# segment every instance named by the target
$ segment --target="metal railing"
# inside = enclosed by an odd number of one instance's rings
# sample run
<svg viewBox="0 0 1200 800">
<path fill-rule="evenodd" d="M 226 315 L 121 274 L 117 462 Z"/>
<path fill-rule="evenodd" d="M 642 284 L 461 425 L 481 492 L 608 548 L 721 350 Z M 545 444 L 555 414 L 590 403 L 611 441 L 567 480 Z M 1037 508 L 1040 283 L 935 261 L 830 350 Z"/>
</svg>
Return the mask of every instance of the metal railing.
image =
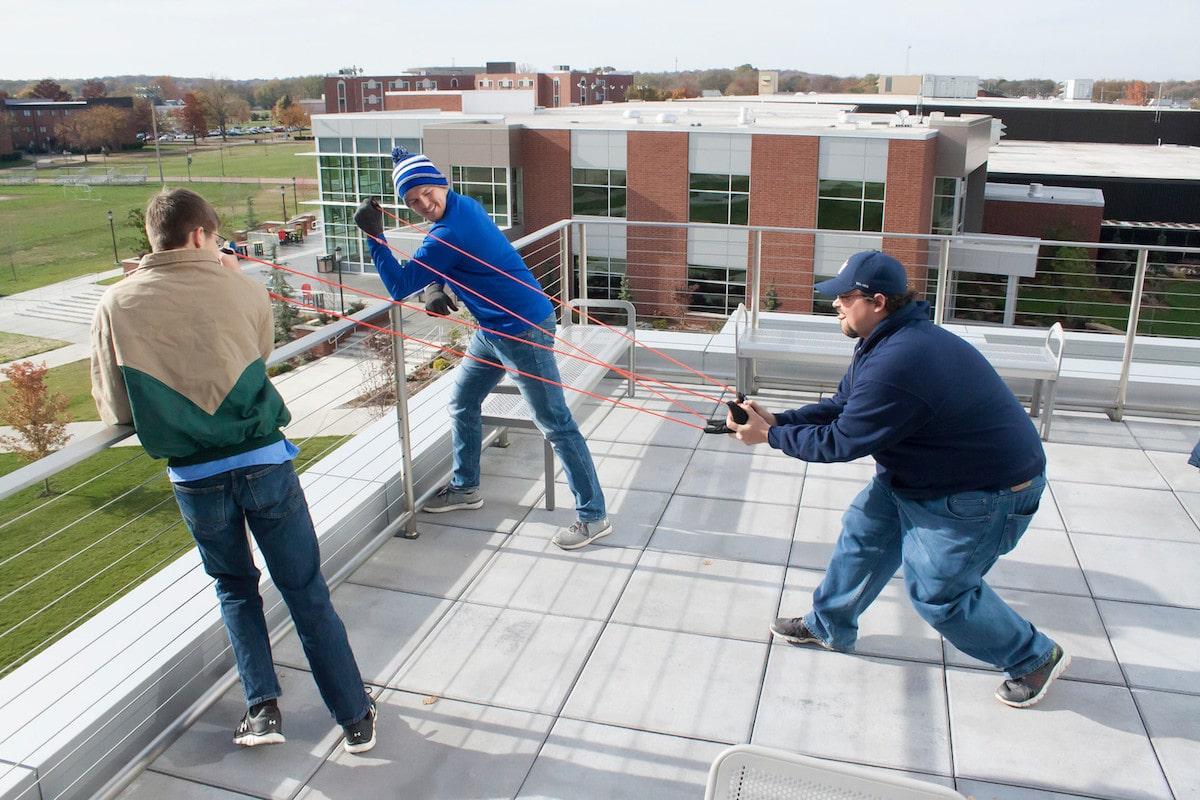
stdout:
<svg viewBox="0 0 1200 800">
<path fill-rule="evenodd" d="M 1116 420 L 1123 416 L 1135 351 L 1144 337 L 1200 338 L 1200 248 L 1030 239 L 979 234 L 941 235 L 848 232 L 816 229 L 586 218 L 572 222 L 572 257 L 579 295 L 632 300 L 641 318 L 662 329 L 718 330 L 740 302 L 748 307 L 751 327 L 758 327 L 762 312 L 833 314 L 831 304 L 813 293 L 814 283 L 833 276 L 845 258 L 862 249 L 882 249 L 895 255 L 909 268 L 910 288 L 931 302 L 935 322 L 1047 329 L 1059 321 L 1067 329 L 1123 337 L 1117 390 L 1107 411 Z M 1032 275 L 989 275 L 987 259 L 997 246 L 1020 250 Z"/>
</svg>

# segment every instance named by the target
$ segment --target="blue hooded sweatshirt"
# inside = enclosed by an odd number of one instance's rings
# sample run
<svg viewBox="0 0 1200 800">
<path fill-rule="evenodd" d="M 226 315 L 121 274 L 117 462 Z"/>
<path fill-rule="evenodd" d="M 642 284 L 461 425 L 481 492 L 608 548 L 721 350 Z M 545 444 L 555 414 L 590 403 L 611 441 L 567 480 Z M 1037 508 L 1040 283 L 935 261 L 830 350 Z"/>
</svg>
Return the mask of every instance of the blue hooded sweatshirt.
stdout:
<svg viewBox="0 0 1200 800">
<path fill-rule="evenodd" d="M 1019 402 L 986 359 L 972 345 L 929 320 L 929 304 L 923 301 L 911 303 L 887 316 L 866 339 L 857 342 L 852 363 L 833 397 L 796 410 L 776 413 L 777 424 L 769 430 L 768 444 L 791 456 L 813 462 L 846 462 L 871 454 L 876 460 L 878 478 L 903 497 L 922 499 L 971 490 L 993 490 L 1013 486 L 1040 475 L 1046 467 L 1045 455 L 1035 427 Z"/>
<path fill-rule="evenodd" d="M 402 265 L 387 246 L 368 238 L 369 249 L 376 268 L 391 296 L 399 300 L 407 297 L 431 283 L 444 284 L 443 279 L 421 265 L 426 265 L 476 291 L 490 302 L 455 285 L 455 293 L 483 328 L 509 334 L 519 334 L 550 317 L 553 306 L 520 256 L 479 203 L 472 198 L 448 190 L 444 215 L 431 228 L 427 237 L 408 262 Z M 495 271 L 487 263 L 518 279 L 521 284 Z"/>
</svg>

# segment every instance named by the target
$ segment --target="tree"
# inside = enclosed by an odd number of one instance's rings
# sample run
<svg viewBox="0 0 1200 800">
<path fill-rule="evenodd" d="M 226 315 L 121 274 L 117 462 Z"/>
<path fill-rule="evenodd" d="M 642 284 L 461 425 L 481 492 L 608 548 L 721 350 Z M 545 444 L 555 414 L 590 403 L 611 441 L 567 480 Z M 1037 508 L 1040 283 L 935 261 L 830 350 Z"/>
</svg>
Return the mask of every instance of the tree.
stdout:
<svg viewBox="0 0 1200 800">
<path fill-rule="evenodd" d="M 0 415 L 0 421 L 14 428 L 16 435 L 0 437 L 0 444 L 32 463 L 60 449 L 69 439 L 65 426 L 72 420 L 66 410 L 70 401 L 64 394 L 49 391 L 45 379 L 48 369 L 45 363 L 37 365 L 30 361 L 22 361 L 9 366 L 2 371 L 9 381 Z M 48 477 L 44 483 L 42 497 L 52 493 Z"/>
<path fill-rule="evenodd" d="M 97 106 L 83 111 L 72 113 L 56 128 L 56 135 L 72 148 L 83 152 L 86 164 L 88 151 L 93 151 L 105 146 L 110 150 L 118 149 L 129 139 L 130 127 L 130 116 L 122 110 L 107 106 Z"/>
<path fill-rule="evenodd" d="M 274 340 L 276 344 L 284 343 L 290 340 L 291 331 L 298 318 L 298 312 L 295 306 L 286 300 L 294 298 L 295 293 L 282 270 L 272 269 L 271 276 L 268 283 L 268 291 L 273 295 L 272 300 L 274 323 Z"/>
<path fill-rule="evenodd" d="M 107 88 L 103 80 L 98 79 L 90 79 L 83 83 L 80 90 L 80 98 L 89 99 L 99 98 L 107 96 Z"/>
<path fill-rule="evenodd" d="M 278 120 L 286 110 L 293 105 L 293 102 L 290 95 L 286 93 L 283 93 L 274 104 L 272 114 Z"/>
<path fill-rule="evenodd" d="M 151 101 L 143 97 L 135 97 L 133 101 L 133 108 L 131 114 L 131 124 L 136 132 L 142 132 L 149 135 L 153 129 L 152 124 L 152 119 L 154 112 Z"/>
<path fill-rule="evenodd" d="M 126 223 L 133 231 L 133 248 L 141 256 L 150 252 L 152 248 L 146 230 L 144 209 L 134 208 L 129 210 L 126 219 Z"/>
<path fill-rule="evenodd" d="M 234 91 L 226 81 L 209 81 L 202 92 L 197 92 L 204 106 L 206 118 L 209 124 L 220 130 L 222 138 L 226 139 L 226 130 L 233 124 L 248 119 L 250 115 L 250 107 L 248 102 Z"/>
<path fill-rule="evenodd" d="M 311 123 L 309 113 L 299 104 L 293 103 L 286 108 L 282 113 L 277 115 L 277 120 L 279 124 L 287 127 L 304 128 L 310 127 Z"/>
<path fill-rule="evenodd" d="M 27 98 L 45 99 L 55 101 L 65 101 L 71 99 L 70 95 L 64 90 L 61 85 L 52 79 L 46 78 L 32 84 L 22 91 L 19 96 Z"/>
<path fill-rule="evenodd" d="M 208 129 L 207 125 L 204 105 L 200 97 L 194 92 L 188 92 L 183 96 L 184 106 L 176 110 L 175 114 L 180 130 L 185 133 L 191 135 L 195 144 L 197 137 L 205 136 Z"/>
<path fill-rule="evenodd" d="M 727 95 L 758 95 L 758 72 L 751 66 L 747 64 L 738 67 L 734 72 L 730 81 L 723 92 Z"/>
<path fill-rule="evenodd" d="M 1129 83 L 1126 87 L 1122 96 L 1122 102 L 1128 104 L 1142 106 L 1146 105 L 1150 96 L 1149 87 L 1144 81 L 1134 80 Z"/>
<path fill-rule="evenodd" d="M 150 87 L 152 91 L 156 94 L 159 101 L 181 99 L 183 94 L 171 76 L 165 75 L 156 78 L 151 82 Z"/>
</svg>

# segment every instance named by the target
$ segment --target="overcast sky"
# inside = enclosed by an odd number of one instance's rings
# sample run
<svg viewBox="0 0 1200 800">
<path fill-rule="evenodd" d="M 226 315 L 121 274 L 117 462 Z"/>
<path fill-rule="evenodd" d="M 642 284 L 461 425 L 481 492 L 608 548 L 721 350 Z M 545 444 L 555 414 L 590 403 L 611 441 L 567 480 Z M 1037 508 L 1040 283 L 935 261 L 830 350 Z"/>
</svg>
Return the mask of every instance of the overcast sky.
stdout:
<svg viewBox="0 0 1200 800">
<path fill-rule="evenodd" d="M 751 63 L 760 68 L 792 68 L 839 75 L 903 72 L 910 44 L 909 71 L 1002 77 L 1200 79 L 1197 36 L 1200 31 L 1200 3 L 1195 0 L 1011 0 L 983 3 L 976 0 L 848 0 L 844 2 L 693 0 L 605 0 L 593 3 L 540 0 L 444 0 L 420 4 L 353 0 L 293 0 L 289 3 L 176 0 L 55 0 L 20 4 L 20 29 L 37 35 L 8 34 L 0 51 L 0 79 L 138 74 L 248 78 L 323 73 L 354 64 L 373 74 L 394 72 L 410 66 L 442 64 L 476 65 L 488 60 L 526 62 L 544 68 L 563 63 L 583 68 L 608 64 L 623 70 L 699 69 Z"/>
</svg>

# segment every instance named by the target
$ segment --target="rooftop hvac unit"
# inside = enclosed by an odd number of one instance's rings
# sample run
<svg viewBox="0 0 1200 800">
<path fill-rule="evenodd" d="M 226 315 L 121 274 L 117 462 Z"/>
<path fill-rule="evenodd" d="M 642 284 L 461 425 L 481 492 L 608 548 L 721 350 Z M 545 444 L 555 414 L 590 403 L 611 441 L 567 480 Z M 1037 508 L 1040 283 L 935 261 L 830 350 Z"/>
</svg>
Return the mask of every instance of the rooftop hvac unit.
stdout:
<svg viewBox="0 0 1200 800">
<path fill-rule="evenodd" d="M 675 115 L 671 113 L 664 113 L 656 114 L 655 120 L 656 122 L 665 124 L 670 123 L 674 123 L 677 121 Z"/>
</svg>

